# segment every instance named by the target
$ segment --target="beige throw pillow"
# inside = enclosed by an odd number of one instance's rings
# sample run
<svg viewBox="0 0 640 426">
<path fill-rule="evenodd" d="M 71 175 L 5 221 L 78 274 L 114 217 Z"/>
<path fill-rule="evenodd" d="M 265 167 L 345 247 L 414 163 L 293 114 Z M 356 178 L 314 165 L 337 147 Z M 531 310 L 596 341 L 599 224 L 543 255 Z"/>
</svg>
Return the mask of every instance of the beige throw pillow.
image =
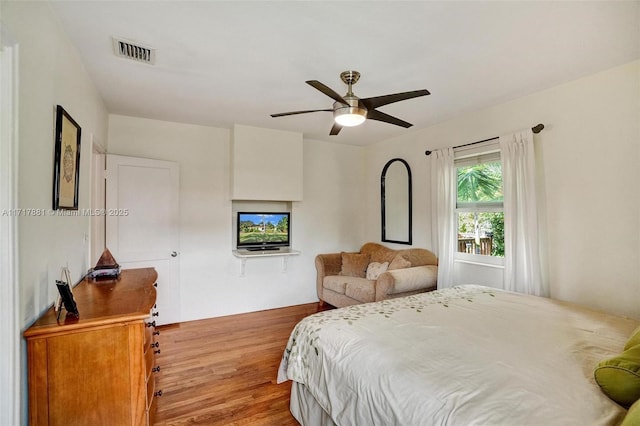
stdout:
<svg viewBox="0 0 640 426">
<path fill-rule="evenodd" d="M 351 253 L 341 252 L 342 260 L 342 265 L 340 275 L 345 276 L 351 276 L 356 277 L 365 278 L 367 269 L 369 262 L 369 254 Z"/>
<path fill-rule="evenodd" d="M 411 267 L 411 262 L 401 255 L 399 254 L 394 257 L 394 258 L 388 267 L 388 270 L 404 269 L 405 268 Z"/>
<path fill-rule="evenodd" d="M 373 262 L 368 265 L 366 272 L 366 280 L 377 280 L 380 274 L 381 274 L 387 270 L 390 262 L 378 263 L 380 262 Z"/>
</svg>

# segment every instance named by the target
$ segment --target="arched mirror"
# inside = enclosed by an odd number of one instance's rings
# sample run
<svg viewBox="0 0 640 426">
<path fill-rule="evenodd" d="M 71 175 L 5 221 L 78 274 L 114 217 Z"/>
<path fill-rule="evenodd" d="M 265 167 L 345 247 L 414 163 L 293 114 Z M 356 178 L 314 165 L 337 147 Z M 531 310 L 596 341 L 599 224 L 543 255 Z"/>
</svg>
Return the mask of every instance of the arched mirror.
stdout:
<svg viewBox="0 0 640 426">
<path fill-rule="evenodd" d="M 409 165 L 405 160 L 399 158 L 395 158 L 386 163 L 382 171 L 381 178 L 381 207 L 382 229 L 382 241 L 410 245 L 412 242 L 412 184 L 411 173 Z"/>
</svg>

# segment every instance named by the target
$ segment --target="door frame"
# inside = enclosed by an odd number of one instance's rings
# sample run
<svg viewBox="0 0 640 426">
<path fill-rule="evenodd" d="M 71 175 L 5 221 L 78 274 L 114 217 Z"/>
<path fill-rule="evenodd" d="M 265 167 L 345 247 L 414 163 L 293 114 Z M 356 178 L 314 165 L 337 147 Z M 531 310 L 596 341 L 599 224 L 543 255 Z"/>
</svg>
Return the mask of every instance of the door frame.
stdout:
<svg viewBox="0 0 640 426">
<path fill-rule="evenodd" d="M 11 213 L 17 210 L 18 132 L 18 64 L 18 44 L 7 32 L 0 21 L 0 105 L 3 112 L 0 116 L 0 214 L 0 268 L 0 340 L 6 345 L 0 358 L 0 424 L 20 424 L 21 377 L 20 334 L 21 324 L 19 320 L 19 284 L 17 244 L 18 232 L 17 216 Z"/>
<path fill-rule="evenodd" d="M 91 162 L 91 210 L 95 213 L 91 215 L 90 232 L 88 254 L 89 264 L 91 265 L 96 262 L 106 246 L 106 214 L 96 214 L 96 212 L 104 212 L 106 205 L 106 150 L 95 138 L 93 134 L 91 136 L 92 157 Z"/>
</svg>

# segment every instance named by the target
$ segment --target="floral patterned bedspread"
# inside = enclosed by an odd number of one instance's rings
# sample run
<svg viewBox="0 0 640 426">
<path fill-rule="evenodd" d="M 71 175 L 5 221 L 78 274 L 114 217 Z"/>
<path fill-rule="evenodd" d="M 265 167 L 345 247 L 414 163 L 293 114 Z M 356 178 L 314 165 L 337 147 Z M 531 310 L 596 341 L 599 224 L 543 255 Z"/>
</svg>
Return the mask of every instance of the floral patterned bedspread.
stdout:
<svg viewBox="0 0 640 426">
<path fill-rule="evenodd" d="M 291 379 L 303 384 L 337 425 L 531 425 L 618 424 L 626 412 L 602 394 L 593 378 L 593 369 L 599 360 L 618 353 L 637 324 L 634 320 L 616 317 L 550 299 L 507 292 L 480 286 L 468 285 L 379 302 L 357 305 L 318 313 L 303 319 L 292 332 L 284 352 L 278 373 L 278 383 Z"/>
</svg>

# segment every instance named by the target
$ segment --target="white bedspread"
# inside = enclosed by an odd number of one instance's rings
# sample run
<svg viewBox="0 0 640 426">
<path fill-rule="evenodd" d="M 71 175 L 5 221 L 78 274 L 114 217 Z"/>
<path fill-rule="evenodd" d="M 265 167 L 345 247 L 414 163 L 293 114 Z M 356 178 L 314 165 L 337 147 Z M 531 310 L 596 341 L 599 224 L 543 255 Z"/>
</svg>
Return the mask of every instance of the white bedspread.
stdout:
<svg viewBox="0 0 640 426">
<path fill-rule="evenodd" d="M 303 319 L 292 332 L 278 372 L 278 383 L 289 379 L 303 384 L 338 426 L 401 425 L 613 425 L 621 421 L 626 411 L 603 395 L 593 378 L 593 369 L 598 362 L 619 352 L 638 322 L 609 315 L 549 299 L 501 291 L 479 286 L 462 286 L 430 293 L 322 312 Z"/>
</svg>

